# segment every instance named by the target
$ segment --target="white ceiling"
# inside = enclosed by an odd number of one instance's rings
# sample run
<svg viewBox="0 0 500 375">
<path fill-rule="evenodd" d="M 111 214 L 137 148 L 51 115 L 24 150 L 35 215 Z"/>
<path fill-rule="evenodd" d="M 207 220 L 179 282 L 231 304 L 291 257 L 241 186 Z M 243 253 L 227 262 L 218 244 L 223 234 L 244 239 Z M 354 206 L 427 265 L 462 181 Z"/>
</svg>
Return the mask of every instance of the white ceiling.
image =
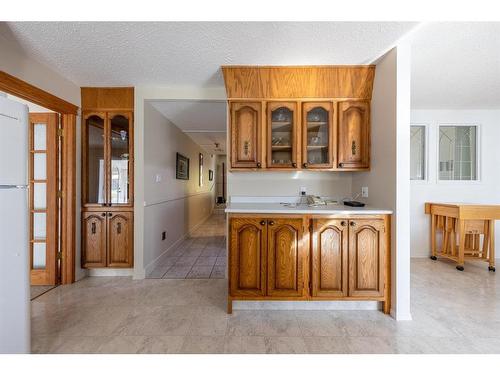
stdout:
<svg viewBox="0 0 500 375">
<path fill-rule="evenodd" d="M 412 108 L 478 109 L 495 108 L 500 108 L 500 23 L 432 23 L 423 25 L 415 34 L 412 46 Z"/>
<path fill-rule="evenodd" d="M 150 101 L 150 104 L 166 117 L 170 121 L 189 136 L 206 151 L 213 154 L 226 154 L 226 103 L 222 101 L 200 101 L 178 100 L 164 100 L 162 101 Z M 218 147 L 214 144 L 219 143 Z"/>
<path fill-rule="evenodd" d="M 414 27 L 417 23 L 381 22 L 167 22 L 160 23 L 104 22 L 11 22 L 0 25 L 0 32 L 9 39 L 17 43 L 31 57 L 49 66 L 80 86 L 147 85 L 176 85 L 206 87 L 223 86 L 219 67 L 225 64 L 257 64 L 280 65 L 321 64 L 363 64 L 371 62 L 387 51 L 399 38 Z"/>
</svg>

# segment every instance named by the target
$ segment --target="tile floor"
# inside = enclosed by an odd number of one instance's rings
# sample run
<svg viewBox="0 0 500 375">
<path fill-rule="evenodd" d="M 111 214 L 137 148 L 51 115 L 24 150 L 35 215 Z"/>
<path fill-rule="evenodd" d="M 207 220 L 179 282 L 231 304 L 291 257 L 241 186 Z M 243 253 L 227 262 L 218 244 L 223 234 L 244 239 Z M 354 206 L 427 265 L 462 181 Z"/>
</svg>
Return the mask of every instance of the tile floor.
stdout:
<svg viewBox="0 0 500 375">
<path fill-rule="evenodd" d="M 225 237 L 225 216 L 222 211 L 221 213 L 215 214 L 198 228 L 192 235 L 181 243 L 177 248 L 170 250 L 160 263 L 146 278 L 155 279 L 218 279 L 225 278 L 226 266 L 227 259 Z"/>
<path fill-rule="evenodd" d="M 37 353 L 495 353 L 500 354 L 500 279 L 498 273 L 487 272 L 485 264 L 467 264 L 464 272 L 456 271 L 454 265 L 445 261 L 434 262 L 428 259 L 413 259 L 411 265 L 411 300 L 413 321 L 398 322 L 378 311 L 251 311 L 235 310 L 231 316 L 225 313 L 227 286 L 227 279 L 154 279 L 136 280 L 120 277 L 99 277 L 87 278 L 71 285 L 61 286 L 44 294 L 32 302 L 32 352 Z"/>
</svg>

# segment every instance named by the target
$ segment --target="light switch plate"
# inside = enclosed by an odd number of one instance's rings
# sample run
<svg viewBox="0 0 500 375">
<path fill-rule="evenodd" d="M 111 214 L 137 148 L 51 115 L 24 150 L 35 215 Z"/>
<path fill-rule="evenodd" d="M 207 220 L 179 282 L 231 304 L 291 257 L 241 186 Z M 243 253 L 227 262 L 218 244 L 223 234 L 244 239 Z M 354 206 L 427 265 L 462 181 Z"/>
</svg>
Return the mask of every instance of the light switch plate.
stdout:
<svg viewBox="0 0 500 375">
<path fill-rule="evenodd" d="M 162 178 L 160 174 L 156 174 L 155 177 L 155 182 L 157 183 L 161 182 Z"/>
</svg>

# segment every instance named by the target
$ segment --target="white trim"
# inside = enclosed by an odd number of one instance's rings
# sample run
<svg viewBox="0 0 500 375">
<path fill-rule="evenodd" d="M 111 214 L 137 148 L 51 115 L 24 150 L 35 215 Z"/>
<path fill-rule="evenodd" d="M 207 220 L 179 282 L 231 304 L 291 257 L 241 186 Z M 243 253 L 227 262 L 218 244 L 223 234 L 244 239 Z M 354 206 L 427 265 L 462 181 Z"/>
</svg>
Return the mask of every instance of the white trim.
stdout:
<svg viewBox="0 0 500 375">
<path fill-rule="evenodd" d="M 435 162 L 436 170 L 435 172 L 436 184 L 441 186 L 446 185 L 454 186 L 459 185 L 477 185 L 482 184 L 482 179 L 481 181 L 482 173 L 481 163 L 482 143 L 482 133 L 481 124 L 477 123 L 458 123 L 454 122 L 450 123 L 444 122 L 436 122 L 436 158 Z M 439 160 L 440 128 L 441 126 L 468 127 L 476 126 L 476 180 L 440 180 L 439 175 Z"/>
<path fill-rule="evenodd" d="M 423 151 L 424 157 L 424 179 L 418 180 L 412 180 L 410 177 L 410 183 L 416 185 L 425 185 L 430 183 L 429 174 L 430 176 L 429 163 L 430 154 L 429 151 L 430 150 L 429 143 L 429 133 L 431 125 L 430 123 L 410 123 L 410 128 L 413 126 L 424 126 L 424 153 Z M 411 143 L 410 145 L 410 160 L 411 158 Z"/>
</svg>

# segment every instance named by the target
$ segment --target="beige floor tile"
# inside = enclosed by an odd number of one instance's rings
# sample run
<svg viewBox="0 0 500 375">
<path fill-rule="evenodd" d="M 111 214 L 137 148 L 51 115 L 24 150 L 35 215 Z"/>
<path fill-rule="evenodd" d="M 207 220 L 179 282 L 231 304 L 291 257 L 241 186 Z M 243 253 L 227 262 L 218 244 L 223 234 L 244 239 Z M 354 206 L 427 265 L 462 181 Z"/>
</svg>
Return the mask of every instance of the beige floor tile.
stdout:
<svg viewBox="0 0 500 375">
<path fill-rule="evenodd" d="M 185 338 L 185 339 L 181 349 L 181 353 L 192 354 L 215 354 L 224 353 L 225 345 L 225 337 L 221 336 L 189 336 Z"/>
<path fill-rule="evenodd" d="M 186 278 L 191 279 L 209 279 L 213 268 L 213 266 L 208 266 L 194 265 L 191 270 L 186 277 Z"/>
</svg>

